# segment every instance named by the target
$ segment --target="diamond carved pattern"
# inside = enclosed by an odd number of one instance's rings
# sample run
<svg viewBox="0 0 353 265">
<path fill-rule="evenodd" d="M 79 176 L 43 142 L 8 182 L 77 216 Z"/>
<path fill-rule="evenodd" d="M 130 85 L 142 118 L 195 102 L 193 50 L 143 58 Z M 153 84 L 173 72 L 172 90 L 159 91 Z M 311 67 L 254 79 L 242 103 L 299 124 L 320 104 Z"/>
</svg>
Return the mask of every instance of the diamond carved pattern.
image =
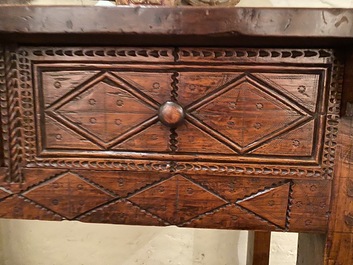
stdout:
<svg viewBox="0 0 353 265">
<path fill-rule="evenodd" d="M 301 123 L 310 119 L 309 113 L 303 108 L 282 97 L 264 84 L 260 83 L 251 76 L 246 75 L 230 83 L 216 93 L 207 97 L 200 102 L 196 102 L 189 107 L 192 114 L 189 118 L 194 123 L 206 130 L 212 136 L 231 146 L 235 150 L 241 153 L 248 151 L 248 149 L 258 147 L 264 142 L 276 136 L 295 128 Z M 273 113 L 276 113 L 276 119 L 272 119 Z M 268 118 L 264 123 L 264 117 Z"/>
<path fill-rule="evenodd" d="M 50 152 L 59 149 L 63 150 L 72 149 L 68 142 L 77 142 L 74 147 L 78 150 L 96 150 L 166 152 L 170 152 L 170 130 L 158 122 L 158 108 L 166 100 L 170 100 L 170 90 L 177 89 L 177 101 L 184 107 L 186 114 L 186 122 L 177 129 L 176 151 L 180 153 L 196 153 L 228 155 L 262 155 L 260 151 L 264 146 L 271 151 L 267 155 L 284 156 L 313 156 L 313 141 L 317 119 L 304 103 L 295 101 L 295 97 L 281 89 L 280 85 L 269 80 L 266 76 L 256 73 L 229 72 L 215 73 L 206 80 L 194 78 L 195 73 L 183 72 L 172 78 L 172 73 L 147 73 L 110 71 L 91 74 L 88 79 L 70 84 L 71 90 L 62 96 L 50 102 L 45 102 L 45 143 L 43 150 Z M 303 140 L 295 134 L 293 139 L 289 139 L 288 134 L 302 128 L 313 133 Z M 279 147 L 274 143 L 284 140 L 289 145 L 288 152 L 282 151 L 282 143 Z M 302 89 L 297 81 L 290 86 L 291 91 Z M 318 88 L 312 81 L 311 90 L 315 92 Z M 315 94 L 311 95 L 312 104 L 316 104 Z M 280 77 L 287 80 L 283 73 L 278 73 Z M 199 73 L 206 78 L 209 73 Z M 298 151 L 306 147 L 305 152 Z M 62 89 L 63 84 L 56 90 Z M 198 91 L 197 95 L 192 95 Z"/>
<path fill-rule="evenodd" d="M 139 207 L 135 206 L 130 202 L 122 200 L 123 201 L 117 201 L 110 204 L 102 207 L 83 216 L 79 218 L 80 221 L 87 222 L 101 223 L 118 224 L 123 224 L 146 225 L 154 225 L 161 226 L 166 225 L 163 221 L 153 215 L 141 210 Z"/>
<path fill-rule="evenodd" d="M 17 195 L 6 197 L 6 198 L 0 202 L 0 218 L 23 219 L 25 216 L 25 219 L 38 220 L 54 220 L 59 221 L 63 219 L 58 215 L 26 199 L 21 196 Z"/>
<path fill-rule="evenodd" d="M 35 202 L 56 212 L 69 219 L 71 219 L 85 212 L 113 199 L 113 196 L 87 182 L 79 177 L 79 175 L 70 172 L 66 172 L 52 180 L 36 187 L 23 194 L 24 196 Z"/>
<path fill-rule="evenodd" d="M 57 169 L 30 169 L 32 176 L 43 174 L 47 177 L 41 181 L 33 181 L 29 190 L 11 194 L 0 201 L 2 211 L 0 215 L 5 218 L 17 218 L 55 220 L 60 220 L 64 217 L 70 220 L 77 220 L 85 222 L 148 225 L 172 225 L 194 227 L 232 229 L 289 230 L 297 231 L 299 225 L 312 229 L 311 225 L 304 224 L 312 221 L 319 231 L 325 231 L 328 219 L 327 214 L 329 202 L 328 192 L 331 187 L 328 181 L 322 183 L 315 180 L 308 181 L 296 180 L 293 185 L 290 180 L 281 181 L 277 178 L 266 178 L 230 177 L 206 175 L 185 175 L 177 174 L 171 177 L 169 173 L 148 175 L 141 172 L 121 172 L 117 175 L 113 172 L 79 170 L 74 172 L 63 172 Z M 309 211 L 319 213 L 319 216 L 309 215 Z M 2 189 L 8 194 L 8 190 Z"/>
<path fill-rule="evenodd" d="M 61 123 L 88 139 L 92 142 L 104 148 L 108 148 L 144 129 L 148 127 L 157 121 L 157 110 L 158 104 L 153 101 L 149 101 L 135 89 L 128 84 L 117 77 L 107 73 L 97 75 L 89 82 L 73 92 L 66 95 L 48 109 L 46 113 Z"/>
<path fill-rule="evenodd" d="M 261 191 L 254 195 L 249 196 L 236 203 L 249 210 L 266 220 L 270 221 L 270 222 L 283 228 L 285 227 L 287 206 L 290 186 L 290 183 L 286 183 L 286 184 L 276 187 L 268 189 Z"/>
<path fill-rule="evenodd" d="M 213 213 L 202 216 L 200 218 L 194 219 L 187 223 L 182 226 L 191 227 L 205 227 L 219 229 L 219 227 L 226 229 L 235 229 L 258 230 L 270 230 L 275 231 L 280 229 L 271 223 L 266 220 L 262 219 L 248 211 L 239 207 L 239 206 L 232 204 L 221 208 Z"/>
<path fill-rule="evenodd" d="M 11 195 L 12 193 L 4 188 L 2 187 L 0 187 L 0 200 L 5 198 Z"/>
<path fill-rule="evenodd" d="M 227 203 L 225 200 L 188 180 L 179 174 L 173 177 L 141 192 L 128 199 L 143 209 L 156 215 L 172 224 L 178 224 L 223 205 Z"/>
<path fill-rule="evenodd" d="M 337 128 L 336 117 L 340 92 L 340 65 L 329 51 L 201 49 L 159 49 L 73 48 L 39 48 L 21 47 L 10 52 L 7 73 L 15 72 L 14 76 L 7 76 L 8 81 L 21 81 L 19 85 L 9 83 L 2 100 L 9 105 L 8 112 L 1 113 L 5 122 L 4 137 L 9 168 L 2 168 L 5 177 L 0 190 L 0 216 L 8 218 L 50 219 L 59 220 L 63 218 L 93 222 L 152 225 L 170 225 L 223 228 L 327 231 L 334 147 Z M 184 108 L 186 115 L 183 127 L 166 128 L 158 122 L 158 108 L 167 100 L 174 100 Z M 13 133 L 17 131 L 23 148 L 18 148 Z M 18 117 L 23 125 L 18 128 Z"/>
</svg>

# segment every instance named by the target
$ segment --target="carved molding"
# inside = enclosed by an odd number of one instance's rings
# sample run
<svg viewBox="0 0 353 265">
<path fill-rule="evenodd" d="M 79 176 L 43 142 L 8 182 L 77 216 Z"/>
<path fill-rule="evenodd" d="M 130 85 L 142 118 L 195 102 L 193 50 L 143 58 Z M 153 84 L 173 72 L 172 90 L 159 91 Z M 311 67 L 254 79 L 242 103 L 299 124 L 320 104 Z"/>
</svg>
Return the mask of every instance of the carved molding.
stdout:
<svg viewBox="0 0 353 265">
<path fill-rule="evenodd" d="M 203 48 L 199 49 L 187 48 L 180 48 L 177 53 L 179 62 L 194 62 L 207 61 L 223 63 L 235 62 L 243 60 L 245 58 L 251 58 L 255 62 L 268 62 L 269 59 L 275 62 L 292 62 L 299 59 L 308 63 L 326 63 L 332 61 L 333 51 L 329 49 L 321 49 L 317 50 L 309 49 L 306 50 L 302 49 L 264 49 L 222 48 Z"/>
<path fill-rule="evenodd" d="M 19 74 L 17 53 L 6 48 L 3 55 L 5 65 L 4 69 L 5 75 L 5 87 L 3 84 L 0 91 L 1 95 L 1 110 L 2 132 L 2 139 L 4 150 L 4 163 L 7 168 L 6 181 L 11 182 L 22 182 L 21 167 L 23 151 L 23 134 L 22 119 L 23 117 L 21 107 L 21 99 L 19 83 Z"/>
<path fill-rule="evenodd" d="M 20 74 L 20 79 L 19 79 L 21 90 L 21 105 L 24 117 L 23 122 L 24 144 L 25 154 L 25 158 L 27 162 L 33 160 L 35 156 L 36 140 L 36 136 L 34 122 L 34 102 L 32 82 L 32 72 L 31 63 L 28 57 L 28 52 L 24 50 L 19 50 L 18 54 L 19 60 L 18 65 Z"/>
<path fill-rule="evenodd" d="M 340 107 L 342 93 L 343 73 L 344 73 L 343 68 L 344 66 L 342 62 L 337 59 L 333 60 L 331 75 L 329 81 L 329 94 L 327 114 L 327 120 L 326 124 L 325 133 L 322 163 L 323 165 L 323 173 L 326 178 L 333 178 L 334 169 L 335 153 L 337 142 L 337 137 L 339 121 Z"/>
<path fill-rule="evenodd" d="M 4 152 L 4 149 L 8 150 L 8 126 L 7 122 L 8 116 L 7 105 L 8 105 L 7 101 L 6 90 L 5 67 L 5 51 L 4 47 L 0 46 L 0 97 L 1 119 L 1 131 L 2 143 L 3 147 L 1 149 L 3 153 L 4 157 L 4 159 L 3 164 L 7 166 L 8 166 L 8 152 Z"/>
<path fill-rule="evenodd" d="M 285 228 L 285 229 L 287 232 L 290 228 L 291 213 L 291 209 L 293 204 L 293 182 L 291 181 L 289 189 L 288 201 L 286 213 Z"/>
<path fill-rule="evenodd" d="M 108 169 L 116 170 L 120 170 L 147 171 L 170 172 L 171 164 L 170 162 L 153 161 L 133 160 L 118 160 L 96 159 L 98 158 L 92 159 L 64 158 L 53 158 L 49 159 L 35 158 L 35 161 L 27 164 L 28 167 L 37 167 L 56 168 L 81 169 L 110 170 Z"/>
<path fill-rule="evenodd" d="M 48 60 L 52 60 L 53 58 L 60 59 L 66 58 L 72 60 L 90 60 L 93 58 L 101 58 L 106 57 L 121 61 L 142 61 L 147 58 L 151 61 L 162 62 L 160 61 L 167 62 L 166 61 L 170 62 L 174 61 L 173 49 L 167 48 L 114 48 L 90 47 L 85 49 L 72 47 L 58 48 L 39 47 L 37 48 L 25 48 L 29 53 L 30 58 L 35 59 Z"/>
<path fill-rule="evenodd" d="M 175 172 L 187 172 L 197 174 L 207 174 L 228 175 L 251 176 L 270 176 L 282 178 L 322 178 L 322 169 L 318 167 L 316 168 L 308 168 L 302 167 L 298 168 L 291 166 L 278 166 L 264 165 L 242 164 L 238 164 L 234 163 L 231 165 L 224 163 L 203 163 L 197 162 L 193 163 L 187 162 L 176 162 L 176 168 Z"/>
</svg>

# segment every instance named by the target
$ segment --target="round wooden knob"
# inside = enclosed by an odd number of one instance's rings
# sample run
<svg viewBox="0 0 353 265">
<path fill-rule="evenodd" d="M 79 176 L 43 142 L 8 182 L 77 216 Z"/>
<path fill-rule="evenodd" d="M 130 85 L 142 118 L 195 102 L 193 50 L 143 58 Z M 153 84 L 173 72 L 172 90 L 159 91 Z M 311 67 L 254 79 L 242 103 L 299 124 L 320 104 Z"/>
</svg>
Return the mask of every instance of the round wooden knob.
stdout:
<svg viewBox="0 0 353 265">
<path fill-rule="evenodd" d="M 167 126 L 172 128 L 176 127 L 182 123 L 184 119 L 185 115 L 183 108 L 178 104 L 174 102 L 168 101 L 166 102 L 160 106 L 159 111 L 159 118 L 162 123 Z"/>
</svg>

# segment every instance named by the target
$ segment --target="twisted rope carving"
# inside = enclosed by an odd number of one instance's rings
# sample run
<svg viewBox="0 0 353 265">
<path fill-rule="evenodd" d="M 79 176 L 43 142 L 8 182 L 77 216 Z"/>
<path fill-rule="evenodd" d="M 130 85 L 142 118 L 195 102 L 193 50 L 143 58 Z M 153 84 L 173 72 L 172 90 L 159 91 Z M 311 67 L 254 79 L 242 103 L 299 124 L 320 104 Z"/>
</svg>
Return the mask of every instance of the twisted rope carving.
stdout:
<svg viewBox="0 0 353 265">
<path fill-rule="evenodd" d="M 172 86 L 171 95 L 171 100 L 175 102 L 177 102 L 178 98 L 178 87 L 179 79 L 178 81 L 179 74 L 178 72 L 174 72 L 172 75 L 172 79 L 171 88 Z M 177 139 L 178 135 L 175 128 L 171 128 L 170 131 L 169 143 L 169 147 L 172 153 L 175 153 L 178 149 L 178 141 Z M 172 171 L 176 170 L 175 169 L 174 167 L 175 165 L 173 162 Z"/>
<path fill-rule="evenodd" d="M 172 80 L 171 87 L 172 85 L 171 97 L 172 101 L 176 102 L 178 97 L 178 87 L 179 79 L 178 81 L 179 74 L 178 72 L 174 72 L 172 75 Z"/>
<path fill-rule="evenodd" d="M 178 141 L 177 139 L 178 135 L 176 132 L 176 129 L 172 128 L 171 130 L 170 128 L 170 137 L 169 141 L 170 149 L 172 152 L 173 153 L 175 153 L 178 149 L 178 145 L 177 147 Z"/>
<path fill-rule="evenodd" d="M 290 225 L 291 213 L 291 209 L 293 202 L 293 181 L 290 182 L 289 191 L 288 202 L 286 214 L 285 231 L 289 231 Z"/>
<path fill-rule="evenodd" d="M 28 58 L 28 52 L 24 50 L 21 50 L 18 52 L 19 56 L 19 61 L 18 65 L 19 67 L 20 81 L 21 95 L 20 93 L 21 101 L 21 107 L 23 111 L 23 126 L 24 146 L 25 154 L 24 154 L 26 161 L 33 161 L 35 157 L 35 135 L 34 112 L 34 108 L 33 97 L 31 81 L 32 81 L 32 76 L 30 64 L 30 60 Z"/>
<path fill-rule="evenodd" d="M 6 154 L 5 156 L 7 159 L 8 173 L 6 177 L 6 181 L 11 182 L 21 182 L 22 178 L 20 169 L 20 165 L 22 162 L 22 137 L 23 133 L 22 130 L 20 102 L 19 88 L 19 84 L 16 53 L 7 51 L 5 53 L 5 71 L 7 99 L 8 104 L 7 107 L 7 117 L 4 117 L 7 124 L 7 130 L 4 135 L 6 135 L 7 139 L 7 149 L 4 150 Z"/>
<path fill-rule="evenodd" d="M 8 108 L 6 90 L 5 69 L 5 59 L 4 48 L 0 46 L 0 99 L 1 121 L 1 132 L 2 142 L 4 157 L 4 162 L 3 160 L 4 165 L 8 167 L 9 165 L 9 156 L 8 149 L 9 151 L 8 134 Z"/>
</svg>

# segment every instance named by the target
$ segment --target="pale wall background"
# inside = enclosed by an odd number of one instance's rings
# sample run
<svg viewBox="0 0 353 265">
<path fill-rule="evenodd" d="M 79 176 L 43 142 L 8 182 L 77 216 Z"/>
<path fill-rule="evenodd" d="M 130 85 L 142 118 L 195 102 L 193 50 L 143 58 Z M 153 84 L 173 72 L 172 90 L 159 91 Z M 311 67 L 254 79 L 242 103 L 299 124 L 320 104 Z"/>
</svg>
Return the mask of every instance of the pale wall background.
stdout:
<svg viewBox="0 0 353 265">
<path fill-rule="evenodd" d="M 237 231 L 181 228 L 171 227 L 154 227 L 90 224 L 66 221 L 60 222 L 17 220 L 0 220 L 0 265 L 7 265 L 245 265 L 247 250 L 247 231 Z M 277 265 L 294 265 L 296 260 L 297 233 L 272 233 L 271 256 L 270 264 Z"/>
<path fill-rule="evenodd" d="M 247 231 L 234 231 L 164 227 L 121 226 L 117 225 L 87 224 L 76 222 L 55 222 L 12 220 L 0 220 L 0 265 L 242 265 L 246 265 Z M 294 265 L 296 261 L 297 233 L 272 233 L 270 263 L 272 265 Z M 238 6 L 315 7 L 341 7 L 346 8 L 353 7 L 353 0 L 242 0 Z M 85 4 L 114 5 L 108 1 L 80 0 L 33 0 L 32 4 Z"/>
</svg>

